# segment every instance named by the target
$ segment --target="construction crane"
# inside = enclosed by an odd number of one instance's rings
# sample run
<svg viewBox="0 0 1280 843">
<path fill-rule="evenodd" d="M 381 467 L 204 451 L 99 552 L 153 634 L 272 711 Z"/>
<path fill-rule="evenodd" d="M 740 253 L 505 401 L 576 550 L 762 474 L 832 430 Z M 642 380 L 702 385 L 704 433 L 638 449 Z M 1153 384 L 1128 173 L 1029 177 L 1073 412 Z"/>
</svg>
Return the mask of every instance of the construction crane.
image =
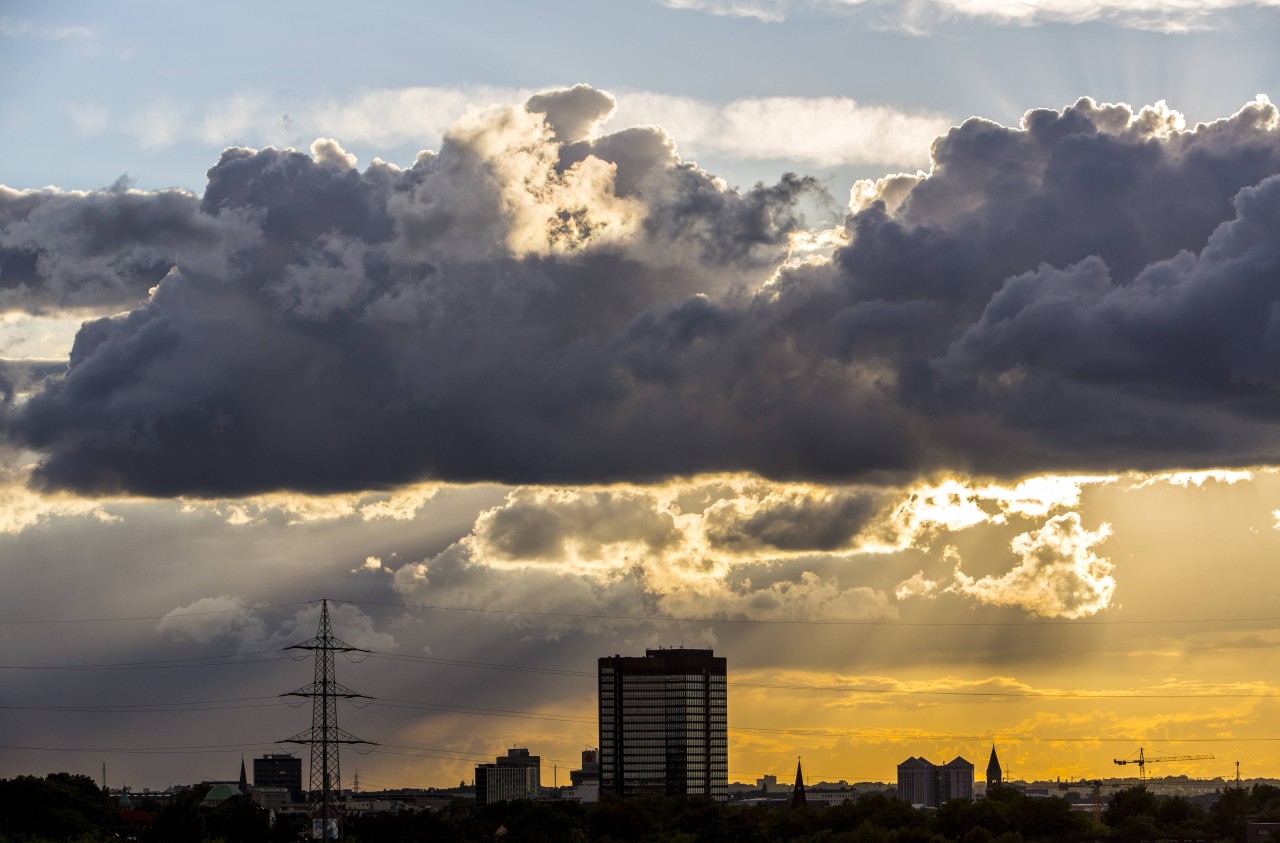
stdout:
<svg viewBox="0 0 1280 843">
<path fill-rule="evenodd" d="M 1138 759 L 1113 759 L 1115 764 L 1124 765 L 1135 763 L 1139 766 L 1140 780 L 1144 785 L 1146 780 L 1145 771 L 1146 764 L 1151 763 L 1170 761 L 1205 760 L 1213 760 L 1215 756 L 1208 754 L 1145 757 L 1144 748 L 1139 748 Z"/>
</svg>

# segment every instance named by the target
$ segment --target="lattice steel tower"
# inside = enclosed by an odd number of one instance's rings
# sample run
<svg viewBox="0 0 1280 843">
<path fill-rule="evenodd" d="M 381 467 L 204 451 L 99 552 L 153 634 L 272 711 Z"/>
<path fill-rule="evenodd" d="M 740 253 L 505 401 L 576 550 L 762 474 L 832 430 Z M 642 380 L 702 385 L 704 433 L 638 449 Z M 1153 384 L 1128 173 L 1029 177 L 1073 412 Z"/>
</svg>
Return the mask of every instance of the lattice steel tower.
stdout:
<svg viewBox="0 0 1280 843">
<path fill-rule="evenodd" d="M 337 704 L 340 699 L 369 699 L 336 682 L 334 653 L 369 652 L 349 645 L 333 636 L 326 600 L 324 600 L 317 635 L 313 638 L 285 649 L 310 650 L 315 652 L 314 683 L 281 696 L 311 697 L 313 702 L 311 728 L 280 742 L 311 745 L 310 796 L 312 802 L 313 838 L 341 839 L 340 811 L 337 803 L 341 791 L 340 778 L 339 747 L 343 744 L 369 744 L 337 726 Z"/>
</svg>

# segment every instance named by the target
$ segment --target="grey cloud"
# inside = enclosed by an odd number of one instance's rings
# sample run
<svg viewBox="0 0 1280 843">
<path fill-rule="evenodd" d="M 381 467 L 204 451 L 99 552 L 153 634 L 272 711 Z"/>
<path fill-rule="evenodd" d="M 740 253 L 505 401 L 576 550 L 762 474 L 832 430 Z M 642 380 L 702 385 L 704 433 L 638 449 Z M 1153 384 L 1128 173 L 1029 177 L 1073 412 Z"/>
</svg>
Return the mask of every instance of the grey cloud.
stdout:
<svg viewBox="0 0 1280 843">
<path fill-rule="evenodd" d="M 528 111 L 544 114 L 552 129 L 554 140 L 568 143 L 587 139 L 599 125 L 609 117 L 616 108 L 616 101 L 610 94 L 579 83 L 571 88 L 545 92 L 533 96 L 525 103 Z"/>
<path fill-rule="evenodd" d="M 0 360 L 0 405 L 9 404 L 19 394 L 33 389 L 44 381 L 65 371 L 67 365 L 59 361 L 27 360 Z"/>
<path fill-rule="evenodd" d="M 184 253 L 193 262 L 226 247 L 226 238 L 239 227 L 201 212 L 197 197 L 182 191 L 143 192 L 130 190 L 124 178 L 108 190 L 69 194 L 55 190 L 17 191 L 0 186 L 0 310 L 38 311 L 54 308 L 119 308 L 135 306 L 147 297 L 149 289 L 161 281 Z"/>
<path fill-rule="evenodd" d="M 884 502 L 882 495 L 866 490 L 825 490 L 814 494 L 781 494 L 768 496 L 747 512 L 736 500 L 711 509 L 705 515 L 707 537 L 713 546 L 734 550 L 752 550 L 770 548 L 785 551 L 830 551 L 848 547 L 870 522 Z"/>
<path fill-rule="evenodd" d="M 1280 177 L 1271 177 L 1238 193 L 1235 219 L 1220 226 L 1197 256 L 1187 251 L 1150 265 L 1129 282 L 1115 278 L 1104 261 L 1094 256 L 1062 269 L 1047 266 L 1009 280 L 990 300 L 982 316 L 935 366 L 941 378 L 974 391 L 970 399 L 996 410 L 1004 423 L 1032 433 L 1040 443 L 1063 452 L 1086 440 L 1098 451 L 1128 449 L 1144 438 L 1149 454 L 1197 451 L 1203 461 L 1218 453 L 1227 461 L 1275 458 L 1271 425 L 1279 408 L 1274 388 L 1279 375 L 1280 329 L 1275 312 L 1280 290 L 1276 233 L 1280 228 Z"/>
<path fill-rule="evenodd" d="M 797 177 L 739 192 L 679 159 L 664 132 L 642 126 L 588 140 L 585 127 L 608 112 L 608 95 L 577 87 L 451 129 L 440 149 L 403 170 L 378 163 L 358 172 L 336 142 L 318 141 L 311 153 L 229 149 L 213 169 L 190 230 L 214 229 L 222 253 L 181 256 L 150 298 L 125 315 L 85 325 L 64 375 L 3 415 L 8 438 L 45 455 L 34 482 L 44 487 L 157 495 L 380 488 L 425 478 L 541 483 L 590 483 L 748 470 L 775 478 L 880 482 L 941 469 L 1021 474 L 1047 469 L 1180 467 L 1274 460 L 1276 244 L 1280 135 L 1274 106 L 1254 102 L 1229 119 L 1185 131 L 1168 111 L 1080 102 L 1060 112 L 1031 111 L 1020 130 L 972 119 L 937 141 L 929 177 L 885 182 L 887 205 L 872 201 L 846 222 L 851 240 L 829 263 L 780 269 L 814 181 Z M 761 521 L 747 532 L 764 542 L 837 542 L 844 527 L 801 538 Z M 858 520 L 853 503 L 828 526 Z"/>
<path fill-rule="evenodd" d="M 650 498 L 641 494 L 622 492 L 586 492 L 557 495 L 548 500 L 534 490 L 520 489 L 512 493 L 506 504 L 481 516 L 475 528 L 476 537 L 486 549 L 502 559 L 562 561 L 567 556 L 566 543 L 583 545 L 582 554 L 589 556 L 598 554 L 602 546 L 620 543 L 643 545 L 651 552 L 659 551 L 677 542 L 679 538 L 672 515 L 656 510 Z"/>
<path fill-rule="evenodd" d="M 674 165 L 679 162 L 674 142 L 660 127 L 648 126 L 638 126 L 621 130 L 587 143 L 578 143 L 565 146 L 561 153 L 561 165 L 566 166 L 590 154 L 614 164 L 616 168 L 615 190 L 619 196 L 630 196 L 637 193 L 640 181 L 650 172 Z"/>
</svg>

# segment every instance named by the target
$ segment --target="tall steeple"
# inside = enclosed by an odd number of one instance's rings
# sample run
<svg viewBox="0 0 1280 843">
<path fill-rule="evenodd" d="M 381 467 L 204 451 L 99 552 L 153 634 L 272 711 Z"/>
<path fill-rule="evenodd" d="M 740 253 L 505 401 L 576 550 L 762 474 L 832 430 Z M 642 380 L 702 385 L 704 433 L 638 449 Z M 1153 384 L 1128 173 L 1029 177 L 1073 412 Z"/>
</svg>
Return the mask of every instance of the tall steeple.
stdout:
<svg viewBox="0 0 1280 843">
<path fill-rule="evenodd" d="M 986 782 L 988 787 L 1002 784 L 1002 769 L 997 755 L 995 746 L 993 742 L 990 758 L 986 772 Z"/>
<path fill-rule="evenodd" d="M 241 794 L 247 795 L 249 792 L 249 787 L 247 779 L 246 769 L 244 759 L 242 755 L 238 787 Z"/>
<path fill-rule="evenodd" d="M 795 784 L 789 805 L 789 807 L 794 808 L 804 806 L 807 804 L 800 759 L 798 758 Z"/>
</svg>

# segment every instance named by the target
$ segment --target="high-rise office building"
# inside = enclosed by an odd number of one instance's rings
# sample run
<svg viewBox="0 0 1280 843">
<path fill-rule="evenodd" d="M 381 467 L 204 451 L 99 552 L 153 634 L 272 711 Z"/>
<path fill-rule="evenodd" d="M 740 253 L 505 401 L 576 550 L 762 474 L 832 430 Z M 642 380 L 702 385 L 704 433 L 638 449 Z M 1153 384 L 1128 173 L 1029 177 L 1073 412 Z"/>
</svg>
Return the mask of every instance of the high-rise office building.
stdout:
<svg viewBox="0 0 1280 843">
<path fill-rule="evenodd" d="M 253 760 L 253 770 L 254 788 L 288 788 L 290 801 L 297 803 L 305 801 L 302 789 L 302 759 L 287 753 L 268 754 Z"/>
<path fill-rule="evenodd" d="M 644 657 L 613 656 L 599 659 L 600 798 L 648 795 L 704 796 L 719 800 L 727 799 L 727 733 L 726 658 L 714 656 L 712 649 L 648 649 Z"/>
</svg>

